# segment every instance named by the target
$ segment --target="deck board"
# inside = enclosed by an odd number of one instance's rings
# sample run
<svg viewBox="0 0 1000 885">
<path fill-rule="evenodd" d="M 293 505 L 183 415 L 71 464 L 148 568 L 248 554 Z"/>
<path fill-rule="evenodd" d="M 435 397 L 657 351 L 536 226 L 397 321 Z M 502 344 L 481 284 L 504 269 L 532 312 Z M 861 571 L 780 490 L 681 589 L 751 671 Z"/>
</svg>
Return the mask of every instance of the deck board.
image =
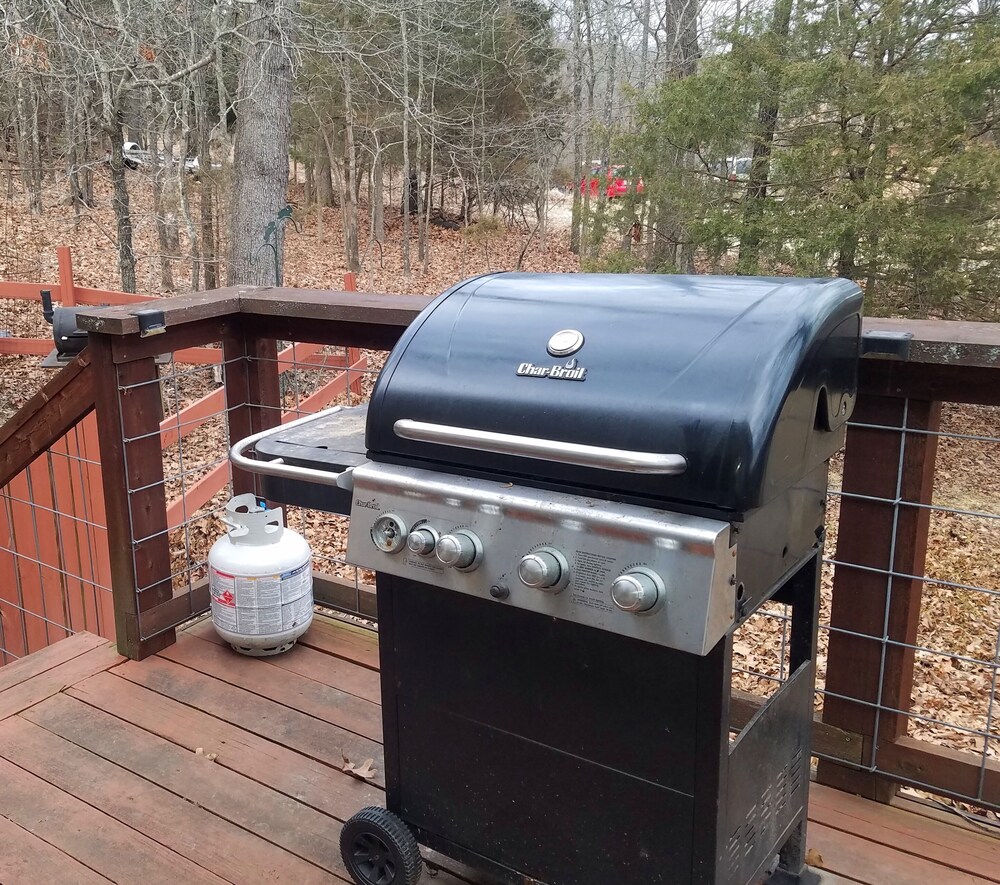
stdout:
<svg viewBox="0 0 1000 885">
<path fill-rule="evenodd" d="M 380 703 L 380 678 L 378 672 L 348 659 L 319 651 L 301 644 L 297 644 L 289 652 L 269 659 L 268 663 L 278 668 L 290 671 L 373 702 Z M 200 622 L 185 633 L 221 646 L 227 645 L 212 627 L 210 622 Z"/>
<path fill-rule="evenodd" d="M 108 644 L 103 638 L 89 633 L 80 633 L 56 643 L 0 668 L 0 693 L 102 645 Z"/>
<path fill-rule="evenodd" d="M 25 713 L 25 718 L 54 734 L 198 806 L 206 812 L 253 833 L 302 859 L 350 881 L 338 852 L 330 849 L 331 818 L 305 804 L 219 765 L 205 753 L 198 755 L 140 728 L 62 694 L 48 700 Z M 248 862 L 257 863 L 261 858 L 248 858 Z"/>
<path fill-rule="evenodd" d="M 332 777 L 328 766 L 282 745 L 110 673 L 102 673 L 88 679 L 68 690 L 67 694 L 166 739 L 192 753 L 201 748 L 204 754 L 217 753 L 217 764 L 264 784 L 341 820 L 359 808 L 382 802 L 382 792 L 375 786 L 354 778 Z"/>
<path fill-rule="evenodd" d="M 234 654 L 226 647 L 191 636 L 180 635 L 175 645 L 163 650 L 160 656 L 263 697 L 285 705 L 374 741 L 381 741 L 381 714 L 379 704 L 275 666 L 261 666 L 259 660 Z"/>
<path fill-rule="evenodd" d="M 0 724 L 0 756 L 124 824 L 136 833 L 143 833 L 206 870 L 236 882 L 286 882 L 301 885 L 331 885 L 339 880 L 335 875 L 297 857 L 160 786 L 157 780 L 147 780 L 72 743 L 19 716 Z M 170 763 L 165 762 L 152 776 L 164 778 Z M 188 774 L 192 781 L 201 779 L 205 774 Z M 194 756 L 196 763 L 212 764 Z"/>
<path fill-rule="evenodd" d="M 95 872 L 34 834 L 0 815 L 0 881 L 7 885 L 36 885 L 40 882 L 67 883 L 78 885 L 106 885 L 111 881 Z"/>
<path fill-rule="evenodd" d="M 187 883 L 346 882 L 336 843 L 340 822 L 366 804 L 381 804 L 383 783 L 376 639 L 366 631 L 318 616 L 304 642 L 290 653 L 274 659 L 249 659 L 232 653 L 204 621 L 180 635 L 177 644 L 144 662 L 124 662 L 102 639 L 74 637 L 0 671 L 0 880 L 9 885 L 55 882 Z M 810 808 L 809 847 L 822 859 L 823 885 L 1000 885 L 1000 839 L 960 823 L 913 812 L 916 805 L 885 806 L 814 785 Z M 430 856 L 442 866 L 433 882 L 450 885 L 486 880 L 451 860 Z M 371 783 L 341 773 L 344 758 L 356 763 L 372 758 L 378 775 Z"/>
<path fill-rule="evenodd" d="M 967 831 L 956 825 L 942 826 L 939 822 L 890 806 L 881 806 L 830 788 L 814 787 L 811 794 L 810 819 L 816 823 L 880 845 L 889 845 L 901 852 L 933 861 L 943 866 L 966 871 L 980 877 L 981 881 L 1000 883 L 1000 839 L 984 834 Z M 874 814 L 867 806 L 876 806 Z"/>
<path fill-rule="evenodd" d="M 68 660 L 58 664 L 22 682 L 19 682 L 0 692 L 0 720 L 17 713 L 61 691 L 86 677 L 102 671 L 124 660 L 113 648 L 106 643 L 102 644 Z"/>
<path fill-rule="evenodd" d="M 256 694 L 161 657 L 157 656 L 142 662 L 127 662 L 111 671 L 131 681 L 185 704 L 189 705 L 318 761 L 344 758 L 359 763 L 371 758 L 378 770 L 382 772 L 382 748 L 380 743 Z M 384 786 L 381 776 L 376 782 Z"/>
<path fill-rule="evenodd" d="M 0 758 L 0 815 L 116 883 L 147 883 L 151 885 L 175 885 L 179 881 L 196 885 L 219 885 L 224 881 L 161 844 L 42 779 Z M 43 881 L 40 873 L 34 883 Z"/>
</svg>

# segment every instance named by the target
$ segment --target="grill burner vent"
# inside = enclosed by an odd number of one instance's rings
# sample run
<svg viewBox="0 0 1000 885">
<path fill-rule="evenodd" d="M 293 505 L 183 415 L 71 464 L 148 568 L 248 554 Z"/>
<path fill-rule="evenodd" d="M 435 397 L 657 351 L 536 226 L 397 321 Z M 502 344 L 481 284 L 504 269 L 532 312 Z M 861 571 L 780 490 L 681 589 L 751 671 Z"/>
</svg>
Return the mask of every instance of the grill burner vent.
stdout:
<svg viewBox="0 0 1000 885">
<path fill-rule="evenodd" d="M 760 850 L 765 847 L 769 850 L 780 836 L 776 829 L 786 818 L 787 809 L 795 802 L 796 795 L 802 784 L 802 749 L 799 745 L 790 761 L 777 771 L 774 780 L 765 786 L 758 800 L 750 806 L 742 823 L 736 828 L 727 841 L 728 877 L 730 882 L 743 882 L 756 871 Z"/>
</svg>

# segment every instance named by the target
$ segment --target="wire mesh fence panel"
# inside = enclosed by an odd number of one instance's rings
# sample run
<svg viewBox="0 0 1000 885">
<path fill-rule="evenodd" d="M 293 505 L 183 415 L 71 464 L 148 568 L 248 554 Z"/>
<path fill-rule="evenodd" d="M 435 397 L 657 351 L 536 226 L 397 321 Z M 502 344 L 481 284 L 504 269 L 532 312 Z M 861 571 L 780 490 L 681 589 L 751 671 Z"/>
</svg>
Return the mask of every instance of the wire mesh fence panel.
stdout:
<svg viewBox="0 0 1000 885">
<path fill-rule="evenodd" d="M 899 456 L 890 483 L 896 494 L 870 495 L 839 491 L 834 494 L 843 501 L 850 498 L 892 510 L 892 531 L 880 560 L 850 562 L 839 548 L 830 551 L 833 564 L 884 586 L 883 617 L 880 629 L 864 631 L 854 639 L 877 647 L 879 674 L 876 696 L 842 698 L 873 707 L 875 740 L 867 767 L 869 771 L 899 775 L 891 747 L 896 737 L 913 738 L 978 757 L 984 771 L 997 752 L 995 704 L 1000 632 L 1000 574 L 994 552 L 1000 539 L 1000 486 L 995 465 L 1000 457 L 1000 411 L 992 407 L 944 404 L 938 427 L 878 425 L 865 425 L 867 430 L 899 439 Z M 920 493 L 904 480 L 905 465 L 915 450 L 934 460 L 922 468 L 933 471 L 933 487 Z M 901 527 L 916 521 L 922 525 L 924 550 L 907 560 L 899 551 L 912 541 L 901 535 Z M 985 794 L 981 778 L 970 791 L 967 786 L 960 794 L 973 804 L 996 806 L 997 796 Z M 896 615 L 911 599 L 916 601 L 904 623 Z M 892 683 L 903 673 L 903 690 L 898 693 Z M 826 622 L 826 631 L 849 633 Z M 922 778 L 917 774 L 908 781 L 919 786 Z"/>
<path fill-rule="evenodd" d="M 161 495 L 166 505 L 166 521 L 147 534 L 135 537 L 134 557 L 142 557 L 144 545 L 166 540 L 169 556 L 169 584 L 175 611 L 195 616 L 207 608 L 208 555 L 212 545 L 225 529 L 221 516 L 235 489 L 227 450 L 238 440 L 231 438 L 230 420 L 235 409 L 252 408 L 265 424 L 275 425 L 337 405 L 352 406 L 366 402 L 385 354 L 345 347 L 281 342 L 276 358 L 252 356 L 249 372 L 277 374 L 277 398 L 254 396 L 254 386 L 235 392 L 240 401 L 227 403 L 227 377 L 238 363 L 240 372 L 246 368 L 244 358 L 223 360 L 216 364 L 200 366 L 181 365 L 172 361 L 161 366 L 156 378 L 136 385 L 119 384 L 123 396 L 136 387 L 157 385 L 164 414 L 157 429 L 126 439 L 126 476 L 146 477 L 146 481 L 131 484 L 127 490 L 131 501 L 152 493 Z M 355 588 L 354 604 L 342 592 L 337 596 L 344 609 L 361 612 L 361 580 L 345 560 L 346 518 L 303 507 L 285 507 L 285 525 L 305 535 L 314 552 L 314 570 L 321 577 L 341 578 L 342 588 Z M 157 438 L 162 447 L 162 475 L 129 467 L 129 443 L 141 443 L 143 438 Z M 163 576 L 156 576 L 136 588 L 137 600 L 144 593 L 162 589 Z M 169 628 L 169 623 L 155 623 L 153 630 Z M 143 628 L 143 639 L 154 634 L 149 628 Z M 138 573 L 139 559 L 132 559 Z"/>
<path fill-rule="evenodd" d="M 912 413 L 903 402 L 903 421 L 884 424 L 853 421 L 851 427 L 885 435 L 896 457 L 883 465 L 885 493 L 844 491 L 844 452 L 831 461 L 817 659 L 816 713 L 821 717 L 830 701 L 853 708 L 871 722 L 871 754 L 856 768 L 904 781 L 931 794 L 941 792 L 932 775 L 902 777 L 893 746 L 900 737 L 967 754 L 964 758 L 979 765 L 981 774 L 948 793 L 981 810 L 998 808 L 997 793 L 986 788 L 1000 751 L 997 699 L 1000 645 L 1000 499 L 1000 408 L 944 403 L 939 427 L 909 426 Z M 785 606 L 769 602 L 737 629 L 733 646 L 733 684 L 737 693 L 750 692 L 765 701 L 788 677 L 785 659 L 789 622 Z M 857 511 L 844 508 L 845 500 L 881 509 L 889 529 L 874 555 L 853 556 L 857 543 L 839 544 L 846 530 L 857 529 L 841 521 L 857 517 Z M 851 641 L 860 658 L 848 665 L 875 667 L 874 691 L 865 691 L 860 679 L 830 689 L 826 682 L 831 637 Z M 878 587 L 877 614 L 866 629 L 852 629 L 832 623 L 834 575 L 844 570 L 837 592 L 854 599 L 840 599 L 840 605 L 861 605 L 873 586 Z M 915 450 L 931 459 L 917 467 L 934 472 L 931 490 L 906 479 Z M 914 520 L 922 520 L 926 547 L 915 556 L 905 549 Z M 897 619 L 901 604 L 915 598 L 906 623 Z M 817 756 L 844 763 L 840 757 L 819 752 Z"/>
<path fill-rule="evenodd" d="M 75 632 L 88 631 L 110 638 L 115 634 L 106 524 L 95 421 L 91 414 L 0 490 L 0 665 L 37 651 Z"/>
</svg>

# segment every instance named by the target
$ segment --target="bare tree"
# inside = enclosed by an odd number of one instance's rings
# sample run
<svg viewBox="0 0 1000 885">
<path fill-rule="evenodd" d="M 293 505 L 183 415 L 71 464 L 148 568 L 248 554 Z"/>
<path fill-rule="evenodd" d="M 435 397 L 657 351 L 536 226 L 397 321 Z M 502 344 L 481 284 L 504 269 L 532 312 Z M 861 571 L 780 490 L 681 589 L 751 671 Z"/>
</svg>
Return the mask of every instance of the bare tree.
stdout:
<svg viewBox="0 0 1000 885">
<path fill-rule="evenodd" d="M 227 280 L 229 284 L 281 285 L 284 242 L 284 219 L 278 217 L 287 206 L 288 163 L 293 75 L 294 27 L 300 0 L 260 0 L 254 7 L 248 22 L 236 103 L 237 123 L 234 144 L 234 171 Z"/>
</svg>

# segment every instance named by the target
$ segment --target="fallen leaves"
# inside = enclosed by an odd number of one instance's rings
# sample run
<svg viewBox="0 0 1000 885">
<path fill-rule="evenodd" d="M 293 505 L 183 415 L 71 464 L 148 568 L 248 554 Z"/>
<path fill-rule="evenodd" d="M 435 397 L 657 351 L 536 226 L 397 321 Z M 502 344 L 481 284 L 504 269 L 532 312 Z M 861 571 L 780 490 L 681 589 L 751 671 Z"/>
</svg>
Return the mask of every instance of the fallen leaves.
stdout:
<svg viewBox="0 0 1000 885">
<path fill-rule="evenodd" d="M 817 850 L 813 848 L 809 848 L 806 853 L 805 861 L 808 866 L 816 868 L 824 868 L 824 860 L 822 854 Z"/>
<path fill-rule="evenodd" d="M 341 770 L 345 773 L 351 776 L 364 781 L 369 781 L 373 779 L 377 776 L 377 771 L 373 767 L 374 758 L 366 759 L 361 765 L 357 765 L 349 760 L 347 756 L 342 753 L 343 766 Z"/>
</svg>

